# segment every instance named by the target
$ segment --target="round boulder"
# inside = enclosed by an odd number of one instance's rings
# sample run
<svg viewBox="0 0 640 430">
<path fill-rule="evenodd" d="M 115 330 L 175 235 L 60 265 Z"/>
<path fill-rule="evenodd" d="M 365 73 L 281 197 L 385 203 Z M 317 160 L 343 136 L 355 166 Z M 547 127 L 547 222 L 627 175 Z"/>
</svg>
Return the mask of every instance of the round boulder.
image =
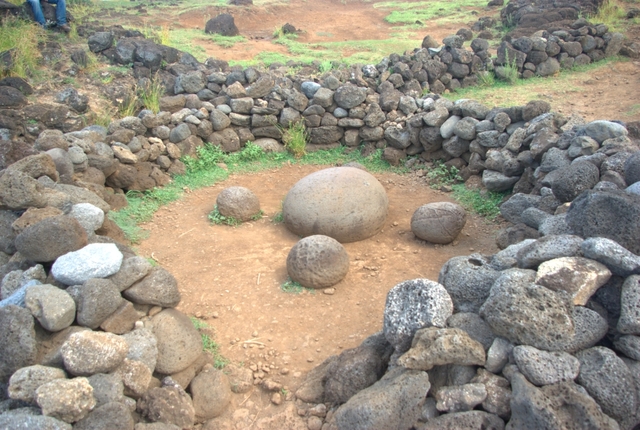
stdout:
<svg viewBox="0 0 640 430">
<path fill-rule="evenodd" d="M 344 247 L 336 240 L 330 237 L 322 235 L 313 235 L 302 239 L 290 250 L 287 259 L 287 271 L 292 280 L 297 282 L 305 287 L 318 289 L 330 287 L 341 281 L 347 274 L 349 267 L 349 257 Z"/>
<path fill-rule="evenodd" d="M 388 212 L 388 198 L 384 189 L 377 179 L 367 172 L 354 167 L 336 167 L 321 170 L 304 177 L 294 185 L 288 193 L 283 203 L 283 213 L 285 225 L 293 233 L 303 237 L 320 234 L 331 237 L 342 243 L 355 242 L 371 237 L 382 229 Z"/>
<path fill-rule="evenodd" d="M 466 222 L 466 212 L 462 207 L 456 204 L 448 202 L 437 202 L 424 205 L 418 208 L 414 213 L 411 220 L 411 229 L 415 236 L 426 241 L 437 244 L 447 244 L 453 242 L 464 226 Z"/>
<path fill-rule="evenodd" d="M 239 35 L 239 30 L 235 24 L 233 16 L 226 13 L 224 13 L 208 20 L 205 26 L 205 33 L 210 34 L 219 34 L 225 36 L 235 36 Z"/>
<path fill-rule="evenodd" d="M 247 188 L 238 186 L 224 188 L 217 197 L 216 202 L 218 210 L 222 216 L 233 218 L 242 222 L 249 220 L 260 212 L 260 204 L 256 195 Z"/>
</svg>

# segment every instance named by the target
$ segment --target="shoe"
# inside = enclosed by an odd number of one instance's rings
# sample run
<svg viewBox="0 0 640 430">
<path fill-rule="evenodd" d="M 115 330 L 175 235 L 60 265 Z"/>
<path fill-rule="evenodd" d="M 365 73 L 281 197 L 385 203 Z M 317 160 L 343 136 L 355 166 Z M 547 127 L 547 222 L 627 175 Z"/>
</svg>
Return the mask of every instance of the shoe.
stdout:
<svg viewBox="0 0 640 430">
<path fill-rule="evenodd" d="M 71 32 L 71 27 L 67 24 L 62 24 L 64 25 L 59 25 L 58 28 L 65 33 L 68 34 Z"/>
</svg>

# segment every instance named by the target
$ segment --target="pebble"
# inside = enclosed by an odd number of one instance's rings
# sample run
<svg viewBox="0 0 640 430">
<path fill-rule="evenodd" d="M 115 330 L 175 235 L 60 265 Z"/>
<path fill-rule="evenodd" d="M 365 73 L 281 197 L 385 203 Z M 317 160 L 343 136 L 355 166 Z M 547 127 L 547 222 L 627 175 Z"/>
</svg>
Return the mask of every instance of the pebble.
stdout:
<svg viewBox="0 0 640 430">
<path fill-rule="evenodd" d="M 283 368 L 280 370 L 280 374 L 282 375 L 286 375 L 290 373 L 290 370 L 287 368 Z"/>
<path fill-rule="evenodd" d="M 335 294 L 335 288 L 327 288 L 323 290 L 323 293 L 327 295 L 331 295 Z"/>
<path fill-rule="evenodd" d="M 282 402 L 282 395 L 278 392 L 274 393 L 273 393 L 271 397 L 271 402 L 276 405 L 280 405 Z"/>
</svg>

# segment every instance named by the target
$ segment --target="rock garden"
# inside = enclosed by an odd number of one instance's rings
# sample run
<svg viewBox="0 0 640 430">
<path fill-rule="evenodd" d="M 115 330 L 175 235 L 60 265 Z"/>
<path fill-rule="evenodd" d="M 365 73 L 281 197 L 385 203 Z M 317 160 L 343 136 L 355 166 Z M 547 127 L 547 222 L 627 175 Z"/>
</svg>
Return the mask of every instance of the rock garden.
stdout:
<svg viewBox="0 0 640 430">
<path fill-rule="evenodd" d="M 549 101 L 535 100 L 515 106 L 490 106 L 478 100 L 445 97 L 458 89 L 480 85 L 487 76 L 554 79 L 559 71 L 620 55 L 635 57 L 638 43 L 577 13 L 601 6 L 511 2 L 500 13 L 515 29 L 496 46 L 481 36 L 488 22 L 484 18 L 439 41 L 428 35 L 415 50 L 391 54 L 374 64 L 350 64 L 323 72 L 291 74 L 285 64 L 245 68 L 214 57 L 201 63 L 192 55 L 119 27 L 79 27 L 87 45 L 69 56 L 77 71 L 88 54 L 130 68 L 139 88 L 162 88 L 156 110 L 146 105 L 105 125 L 85 123 L 92 115 L 88 95 L 70 86 L 47 100 L 30 98 L 34 88 L 24 79 L 10 76 L 0 80 L 0 428 L 77 429 L 480 429 L 635 429 L 640 421 L 640 122 L 611 117 L 589 120 L 577 114 L 557 112 Z M 484 219 L 468 203 L 451 198 L 464 192 L 482 202 L 500 198 L 498 220 Z M 149 235 L 134 242 L 121 214 L 135 216 Z M 150 203 L 156 205 L 149 216 L 140 215 Z M 51 43 L 45 52 L 64 52 Z"/>
</svg>

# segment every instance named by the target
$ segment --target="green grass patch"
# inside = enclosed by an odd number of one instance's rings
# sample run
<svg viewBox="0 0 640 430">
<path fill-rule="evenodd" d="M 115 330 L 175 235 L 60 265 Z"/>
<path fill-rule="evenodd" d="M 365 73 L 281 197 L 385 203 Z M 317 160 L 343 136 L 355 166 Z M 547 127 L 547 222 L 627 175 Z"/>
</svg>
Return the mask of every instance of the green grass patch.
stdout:
<svg viewBox="0 0 640 430">
<path fill-rule="evenodd" d="M 441 1 L 402 2 L 396 1 L 381 2 L 373 4 L 373 8 L 390 9 L 391 11 L 384 20 L 392 24 L 415 24 L 417 20 L 423 22 L 429 21 L 437 23 L 452 22 L 463 22 L 468 19 L 468 9 L 473 8 L 477 9 L 486 6 L 486 2 L 482 0 L 459 0 L 455 2 Z"/>
<path fill-rule="evenodd" d="M 606 24 L 610 31 L 624 31 L 627 24 L 624 22 L 626 17 L 626 8 L 617 0 L 605 0 L 601 6 L 598 9 L 597 13 L 586 17 L 591 22 L 597 24 Z"/>
<path fill-rule="evenodd" d="M 235 44 L 245 42 L 246 38 L 240 35 L 236 36 L 224 36 L 216 34 L 212 34 L 205 37 L 210 40 L 216 44 L 224 48 L 232 48 Z"/>
<path fill-rule="evenodd" d="M 222 215 L 219 211 L 217 205 L 215 205 L 214 210 L 209 213 L 208 218 L 211 223 L 217 225 L 226 225 L 235 227 L 239 225 L 243 222 L 235 218 Z M 261 219 L 264 213 L 261 209 L 260 211 L 251 217 L 250 219 L 254 221 Z"/>
<path fill-rule="evenodd" d="M 309 136 L 303 121 L 301 120 L 291 124 L 288 128 L 282 130 L 283 134 L 282 140 L 286 149 L 296 158 L 300 158 L 306 154 L 306 147 Z"/>
<path fill-rule="evenodd" d="M 212 328 L 205 322 L 195 317 L 190 317 L 191 321 L 194 326 L 200 333 L 202 343 L 203 351 L 211 354 L 214 360 L 214 368 L 221 369 L 231 362 L 230 360 L 222 356 L 220 352 L 220 345 L 207 333 L 203 333 L 203 331 L 207 331 Z"/>
<path fill-rule="evenodd" d="M 463 184 L 457 184 L 452 186 L 453 192 L 453 197 L 465 208 L 492 221 L 496 219 L 500 212 L 499 206 L 507 192 L 491 192 L 486 190 L 474 189 L 469 189 Z"/>
<path fill-rule="evenodd" d="M 0 52 L 10 50 L 13 64 L 9 70 L 2 73 L 3 76 L 18 76 L 26 79 L 30 77 L 37 77 L 42 74 L 38 67 L 38 61 L 40 57 L 40 52 L 37 45 L 44 40 L 45 33 L 43 29 L 33 22 L 27 21 L 20 19 L 10 17 L 2 19 L 0 23 Z"/>
<path fill-rule="evenodd" d="M 299 283 L 295 281 L 291 280 L 291 278 L 287 278 L 287 279 L 281 286 L 281 290 L 286 293 L 293 294 L 300 294 L 306 291 L 314 295 L 316 290 L 304 287 Z"/>
<path fill-rule="evenodd" d="M 446 165 L 440 161 L 436 161 L 431 169 L 428 170 L 426 177 L 430 184 L 431 188 L 438 189 L 444 186 L 450 186 L 458 182 L 462 181 L 462 179 L 459 175 L 459 170 L 455 167 Z"/>
</svg>

